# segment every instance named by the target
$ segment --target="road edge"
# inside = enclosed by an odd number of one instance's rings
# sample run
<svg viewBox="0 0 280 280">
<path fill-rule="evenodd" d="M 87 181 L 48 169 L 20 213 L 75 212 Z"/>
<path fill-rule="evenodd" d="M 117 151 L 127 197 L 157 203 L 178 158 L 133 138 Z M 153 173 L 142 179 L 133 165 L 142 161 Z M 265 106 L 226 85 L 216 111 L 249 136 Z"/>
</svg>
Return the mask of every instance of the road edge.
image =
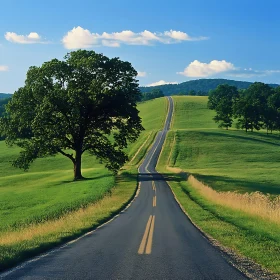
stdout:
<svg viewBox="0 0 280 280">
<path fill-rule="evenodd" d="M 141 160 L 138 165 L 137 172 L 138 170 L 136 186 L 134 191 L 130 199 L 111 216 L 109 216 L 107 222 L 106 219 L 99 225 L 93 228 L 80 236 L 69 241 L 53 247 L 53 248 L 46 251 L 28 259 L 11 268 L 5 269 L 2 271 L 0 271 L 0 279 L 4 278 L 10 274 L 26 266 L 31 263 L 35 262 L 49 255 L 53 254 L 66 247 L 72 244 L 77 242 L 87 236 L 94 233 L 96 231 L 114 220 L 121 214 L 125 212 L 132 204 L 138 196 L 140 192 L 141 188 L 141 182 L 139 182 L 139 178 L 140 170 L 139 170 L 144 161 L 146 156 L 149 152 L 153 146 L 156 138 L 157 133 L 162 130 L 158 130 L 153 140 L 147 149 L 145 154 Z M 168 111 L 167 109 L 166 117 L 164 123 L 164 125 L 168 115 Z"/>
</svg>

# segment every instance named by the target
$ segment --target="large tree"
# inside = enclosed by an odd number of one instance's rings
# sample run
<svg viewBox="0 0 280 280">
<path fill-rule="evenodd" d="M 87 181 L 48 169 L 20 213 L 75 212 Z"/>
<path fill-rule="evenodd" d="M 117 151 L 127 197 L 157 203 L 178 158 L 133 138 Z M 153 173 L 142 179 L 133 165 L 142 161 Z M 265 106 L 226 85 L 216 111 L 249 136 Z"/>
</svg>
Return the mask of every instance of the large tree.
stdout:
<svg viewBox="0 0 280 280">
<path fill-rule="evenodd" d="M 83 179 L 81 171 L 83 153 L 87 151 L 104 162 L 107 168 L 115 172 L 127 161 L 127 156 L 123 150 L 129 141 L 135 141 L 143 129 L 136 105 L 141 95 L 138 86 L 137 73 L 129 62 L 124 62 L 117 58 L 110 58 L 92 51 L 79 50 L 67 54 L 64 61 L 54 59 L 45 63 L 40 67 L 32 67 L 28 70 L 25 85 L 17 90 L 6 107 L 7 113 L 1 120 L 1 130 L 9 145 L 15 144 L 22 148 L 19 157 L 14 161 L 13 165 L 27 170 L 30 165 L 36 158 L 43 157 L 60 153 L 70 159 L 74 166 L 74 180 Z"/>
</svg>

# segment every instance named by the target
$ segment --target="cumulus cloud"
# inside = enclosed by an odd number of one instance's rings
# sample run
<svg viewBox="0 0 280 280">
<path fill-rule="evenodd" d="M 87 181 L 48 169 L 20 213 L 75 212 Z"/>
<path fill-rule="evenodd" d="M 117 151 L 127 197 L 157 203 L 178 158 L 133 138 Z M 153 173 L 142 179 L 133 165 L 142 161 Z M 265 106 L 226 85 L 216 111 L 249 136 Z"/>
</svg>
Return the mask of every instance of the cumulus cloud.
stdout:
<svg viewBox="0 0 280 280">
<path fill-rule="evenodd" d="M 41 38 L 41 37 L 38 33 L 34 32 L 32 32 L 27 35 L 19 35 L 13 32 L 6 32 L 5 36 L 6 40 L 7 40 L 13 43 L 26 44 L 47 43 Z"/>
<path fill-rule="evenodd" d="M 4 71 L 2 72 L 7 71 L 8 71 L 8 66 L 2 65 L 0 65 L 0 71 Z"/>
<path fill-rule="evenodd" d="M 157 43 L 170 44 L 175 43 L 179 43 L 183 41 L 190 41 L 203 40 L 208 39 L 205 37 L 192 37 L 185 33 L 181 31 L 176 31 L 172 30 L 161 33 L 157 32 L 154 33 L 145 29 L 143 32 L 136 33 L 130 30 L 126 30 L 119 32 L 115 32 L 111 33 L 103 32 L 102 34 L 96 33 L 92 33 L 87 29 L 77 26 L 79 27 L 75 27 L 71 30 L 63 37 L 62 42 L 65 48 L 69 49 L 88 48 L 101 45 L 111 47 L 119 47 L 123 44 L 130 45 L 151 45 Z"/>
<path fill-rule="evenodd" d="M 167 82 L 163 80 L 160 80 L 160 81 L 149 84 L 146 86 L 156 86 L 168 84 L 178 84 L 178 82 Z"/>
<path fill-rule="evenodd" d="M 179 72 L 177 73 L 188 77 L 206 77 L 221 73 L 230 71 L 235 70 L 235 68 L 233 64 L 224 60 L 218 61 L 220 60 L 213 60 L 209 63 L 203 63 L 197 60 L 195 60 L 189 64 L 184 70 L 183 72 Z"/>
<path fill-rule="evenodd" d="M 226 76 L 248 78 L 258 76 L 265 76 L 276 73 L 280 73 L 280 70 L 255 70 L 251 68 L 245 68 L 243 69 L 239 67 L 235 67 L 235 65 L 231 63 L 224 60 L 218 61 L 220 60 L 213 60 L 209 63 L 205 63 L 195 60 L 185 68 L 183 72 L 177 72 L 177 74 L 183 75 L 187 77 L 194 77 L 194 78 L 214 76 L 214 75 L 223 74 Z"/>
<path fill-rule="evenodd" d="M 138 75 L 136 76 L 140 77 L 144 77 L 148 74 L 145 72 L 138 71 Z"/>
</svg>

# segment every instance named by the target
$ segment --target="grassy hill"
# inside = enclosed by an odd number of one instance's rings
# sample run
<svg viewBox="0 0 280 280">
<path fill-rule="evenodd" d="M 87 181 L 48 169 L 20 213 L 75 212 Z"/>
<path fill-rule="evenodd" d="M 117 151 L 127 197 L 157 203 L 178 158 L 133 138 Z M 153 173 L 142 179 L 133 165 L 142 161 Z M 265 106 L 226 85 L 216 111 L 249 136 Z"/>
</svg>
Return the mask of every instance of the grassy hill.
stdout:
<svg viewBox="0 0 280 280">
<path fill-rule="evenodd" d="M 208 95 L 209 90 L 211 90 L 215 89 L 218 85 L 222 84 L 226 84 L 230 85 L 235 86 L 239 89 L 246 89 L 252 84 L 251 82 L 239 81 L 224 79 L 199 79 L 176 84 L 168 84 L 159 86 L 147 87 L 142 87 L 140 88 L 142 92 L 150 92 L 154 89 L 159 89 L 167 96 L 175 95 L 179 93 L 187 95 L 190 91 L 200 92 L 199 93 L 199 95 Z M 270 84 L 271 87 L 276 87 L 279 85 L 275 84 Z"/>
<path fill-rule="evenodd" d="M 138 106 L 145 130 L 140 136 L 137 142 L 129 144 L 127 151 L 131 160 L 116 177 L 106 169 L 93 157 L 84 154 L 82 170 L 83 174 L 88 180 L 73 182 L 73 166 L 70 160 L 60 155 L 36 160 L 28 172 L 24 172 L 11 166 L 11 162 L 19 152 L 19 148 L 14 147 L 8 148 L 4 142 L 0 140 L 0 221 L 0 270 L 11 265 L 15 264 L 19 261 L 38 253 L 81 233 L 86 230 L 101 223 L 125 205 L 135 191 L 137 175 L 137 167 L 139 162 L 152 142 L 157 131 L 161 129 L 165 120 L 167 103 L 165 97 L 142 103 Z"/>
<path fill-rule="evenodd" d="M 228 131 L 218 128 L 216 123 L 212 119 L 214 115 L 213 111 L 207 109 L 207 97 L 174 97 L 175 105 L 175 115 L 173 121 L 173 131 L 169 133 L 167 141 L 173 143 L 173 149 L 169 157 L 169 165 L 172 167 L 179 167 L 191 173 L 215 189 L 223 191 L 230 191 L 249 192 L 260 191 L 264 193 L 280 194 L 280 177 L 279 170 L 280 155 L 279 151 L 280 145 L 280 137 L 277 135 L 269 135 L 259 132 L 247 133 L 233 129 Z"/>
<path fill-rule="evenodd" d="M 11 166 L 11 161 L 16 158 L 20 150 L 16 147 L 8 148 L 4 141 L 0 141 L 0 194 L 1 198 L 0 205 L 0 232 L 9 227 L 18 227 L 18 226 L 45 220 L 57 217 L 99 199 L 114 186 L 115 182 L 113 174 L 108 171 L 93 157 L 86 154 L 83 158 L 83 175 L 91 180 L 72 182 L 73 174 L 73 166 L 71 161 L 61 155 L 36 160 L 27 173 Z M 138 141 L 129 145 L 127 150 L 131 159 L 151 132 L 155 132 L 162 127 L 165 117 L 165 98 L 155 100 L 139 104 L 140 115 L 143 120 L 143 125 L 146 129 L 141 135 Z"/>
<path fill-rule="evenodd" d="M 172 129 L 168 134 L 162 154 L 157 169 L 167 175 L 170 185 L 179 201 L 193 221 L 207 234 L 218 241 L 224 246 L 233 250 L 238 254 L 248 257 L 274 273 L 278 273 L 277 278 L 274 274 L 270 279 L 278 279 L 280 271 L 280 239 L 279 235 L 280 227 L 280 180 L 279 169 L 280 155 L 279 151 L 280 145 L 280 135 L 267 135 L 263 132 L 248 132 L 232 129 L 228 131 L 218 128 L 212 119 L 214 113 L 206 107 L 208 97 L 182 97 L 174 96 L 175 108 Z"/>
</svg>

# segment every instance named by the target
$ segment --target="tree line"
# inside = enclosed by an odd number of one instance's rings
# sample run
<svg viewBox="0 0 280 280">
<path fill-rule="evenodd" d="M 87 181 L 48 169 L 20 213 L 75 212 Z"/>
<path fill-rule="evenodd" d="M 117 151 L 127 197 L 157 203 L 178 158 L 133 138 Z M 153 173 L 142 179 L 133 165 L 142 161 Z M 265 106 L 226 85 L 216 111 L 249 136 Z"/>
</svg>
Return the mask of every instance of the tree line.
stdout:
<svg viewBox="0 0 280 280">
<path fill-rule="evenodd" d="M 246 89 L 237 89 L 237 87 L 225 84 L 223 85 L 219 85 L 216 89 L 209 92 L 208 108 L 217 112 L 213 119 L 221 127 L 227 129 L 233 125 L 234 119 L 236 122 L 236 127 L 239 129 L 245 129 L 246 133 L 249 130 L 253 131 L 254 130 L 266 129 L 267 132 L 280 131 L 280 87 L 274 88 L 266 84 L 258 82 L 255 82 Z"/>
<path fill-rule="evenodd" d="M 164 95 L 162 91 L 163 90 L 158 89 L 154 89 L 150 92 L 143 92 L 141 95 L 141 97 L 139 101 L 145 101 L 161 97 L 164 97 Z"/>
<path fill-rule="evenodd" d="M 214 90 L 220 85 L 226 84 L 237 87 L 239 89 L 246 89 L 252 84 L 251 82 L 239 81 L 224 79 L 198 79 L 176 84 L 168 84 L 150 87 L 140 87 L 141 92 L 150 92 L 154 89 L 158 89 L 162 91 L 165 96 L 176 95 L 180 94 L 181 95 L 194 95 L 193 92 L 194 91 L 196 95 L 207 96 L 210 90 Z M 270 84 L 268 85 L 274 88 L 278 86 L 277 84 Z"/>
</svg>

